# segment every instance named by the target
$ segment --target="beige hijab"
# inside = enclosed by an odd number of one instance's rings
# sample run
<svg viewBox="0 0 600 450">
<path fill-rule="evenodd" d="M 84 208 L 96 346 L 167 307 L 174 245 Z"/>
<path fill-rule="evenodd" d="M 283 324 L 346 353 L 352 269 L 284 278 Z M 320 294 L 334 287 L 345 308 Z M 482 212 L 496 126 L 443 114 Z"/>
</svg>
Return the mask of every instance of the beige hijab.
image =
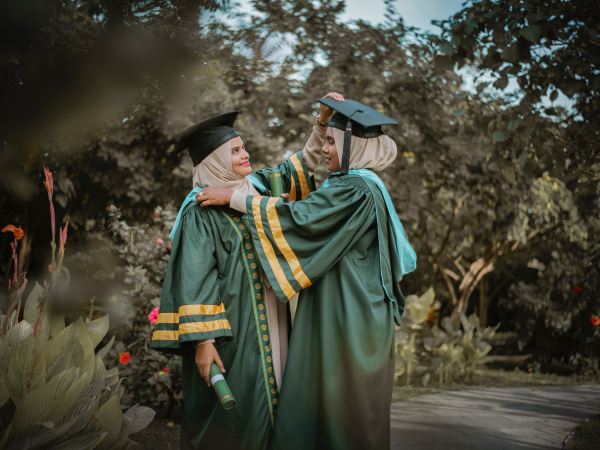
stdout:
<svg viewBox="0 0 600 450">
<path fill-rule="evenodd" d="M 194 168 L 193 187 L 217 187 L 231 189 L 246 194 L 254 196 L 259 195 L 247 177 L 243 177 L 236 173 L 233 169 L 231 158 L 231 140 L 219 147 Z"/>
<path fill-rule="evenodd" d="M 351 149 L 349 169 L 371 169 L 374 171 L 380 171 L 386 168 L 395 160 L 397 153 L 397 147 L 394 141 L 387 135 L 378 136 L 380 137 L 368 139 L 352 136 L 351 143 Z M 333 132 L 339 159 L 341 164 L 344 139 L 344 131 L 334 128 Z"/>
</svg>

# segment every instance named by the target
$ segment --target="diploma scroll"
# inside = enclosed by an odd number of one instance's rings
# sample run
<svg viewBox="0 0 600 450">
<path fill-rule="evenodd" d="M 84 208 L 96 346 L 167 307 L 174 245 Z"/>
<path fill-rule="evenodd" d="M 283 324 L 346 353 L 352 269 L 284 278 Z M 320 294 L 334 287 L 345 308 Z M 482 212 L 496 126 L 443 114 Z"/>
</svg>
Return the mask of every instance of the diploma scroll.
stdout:
<svg viewBox="0 0 600 450">
<path fill-rule="evenodd" d="M 213 386 L 216 393 L 223 408 L 227 410 L 232 408 L 235 406 L 236 402 L 228 385 L 221 371 L 215 363 L 211 363 L 210 370 L 209 374 L 212 386 Z"/>
<path fill-rule="evenodd" d="M 280 197 L 284 192 L 282 181 L 281 172 L 279 169 L 274 169 L 269 172 L 269 182 L 271 189 L 271 193 L 272 197 Z"/>
</svg>

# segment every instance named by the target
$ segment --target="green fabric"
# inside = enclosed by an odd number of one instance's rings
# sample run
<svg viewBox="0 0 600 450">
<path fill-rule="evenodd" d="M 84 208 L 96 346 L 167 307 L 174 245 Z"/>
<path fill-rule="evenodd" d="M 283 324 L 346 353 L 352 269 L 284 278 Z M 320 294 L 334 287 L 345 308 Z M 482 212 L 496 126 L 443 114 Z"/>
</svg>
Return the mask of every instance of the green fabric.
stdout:
<svg viewBox="0 0 600 450">
<path fill-rule="evenodd" d="M 298 152 L 275 167 L 281 171 L 284 192 L 289 193 L 294 200 L 300 200 L 306 197 L 308 193 L 316 190 L 315 186 L 314 177 L 310 176 L 303 159 L 303 152 Z M 266 195 L 268 189 L 270 191 L 269 174 L 273 168 L 266 168 L 257 171 L 250 175 L 253 179 L 253 184 L 259 193 Z M 294 192 L 292 192 L 292 186 L 294 186 Z M 293 163 L 295 158 L 296 164 Z M 259 188 L 263 185 L 263 189 Z"/>
<path fill-rule="evenodd" d="M 267 320 L 261 269 L 249 230 L 249 226 L 236 211 L 213 207 L 203 208 L 191 203 L 184 210 L 173 241 L 172 252 L 162 292 L 160 312 L 151 347 L 159 350 L 183 355 L 184 409 L 181 442 L 181 448 L 186 450 L 237 449 L 257 450 L 267 448 L 276 410 L 278 394 L 272 365 L 271 346 Z M 226 410 L 220 405 L 213 387 L 208 387 L 196 369 L 194 343 L 197 339 L 217 338 L 216 347 L 226 370 L 224 376 L 237 402 L 233 409 Z M 205 323 L 213 323 L 215 330 L 194 332 L 194 328 L 203 328 Z M 216 314 L 208 314 L 219 310 L 221 303 L 224 311 Z M 177 323 L 162 323 L 169 320 Z M 186 311 L 194 314 L 182 315 Z"/>
<path fill-rule="evenodd" d="M 287 203 L 267 198 L 247 199 L 248 214 L 257 251 L 266 274 L 279 298 L 284 302 L 289 298 L 288 285 L 297 293 L 306 283 L 302 273 L 311 283 L 300 292 L 272 441 L 272 450 L 293 450 L 318 449 L 339 450 L 390 449 L 390 409 L 394 370 L 394 319 L 398 324 L 406 302 L 398 285 L 401 273 L 394 236 L 387 219 L 387 210 L 382 194 L 373 182 L 356 176 L 331 177 L 330 187 L 310 194 L 304 201 Z M 290 248 L 285 248 L 281 234 Z"/>
</svg>

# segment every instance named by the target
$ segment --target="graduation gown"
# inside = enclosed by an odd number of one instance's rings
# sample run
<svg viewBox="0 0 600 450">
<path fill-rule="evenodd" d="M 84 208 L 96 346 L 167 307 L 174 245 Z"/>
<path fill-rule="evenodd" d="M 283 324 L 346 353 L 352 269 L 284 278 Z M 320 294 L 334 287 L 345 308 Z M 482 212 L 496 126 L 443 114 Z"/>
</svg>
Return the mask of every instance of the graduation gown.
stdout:
<svg viewBox="0 0 600 450">
<path fill-rule="evenodd" d="M 273 318 L 268 313 L 266 281 L 251 235 L 249 225 L 240 212 L 224 207 L 201 208 L 193 202 L 182 209 L 173 240 L 171 255 L 162 291 L 160 309 L 151 344 L 151 348 L 182 356 L 184 403 L 181 448 L 187 450 L 266 449 L 273 426 L 279 394 L 278 384 L 275 377 L 273 339 L 269 325 Z M 221 406 L 212 386 L 208 387 L 200 375 L 195 362 L 195 344 L 198 340 L 216 339 L 215 346 L 226 370 L 224 376 L 236 401 L 234 409 L 226 410 Z M 299 152 L 278 166 L 282 173 L 284 188 L 299 200 L 307 195 L 314 183 L 303 158 L 303 153 Z M 268 168 L 254 174 L 256 187 L 265 193 L 268 188 Z"/>
<path fill-rule="evenodd" d="M 390 409 L 394 372 L 394 321 L 399 325 L 405 302 L 398 285 L 402 275 L 395 240 L 382 194 L 374 182 L 359 176 L 330 176 L 330 185 L 307 196 L 304 201 L 285 203 L 281 200 L 264 197 L 246 197 L 246 207 L 258 256 L 277 296 L 284 302 L 300 291 L 281 394 L 278 399 L 277 415 L 272 441 L 272 450 L 296 450 L 317 449 L 340 450 L 390 449 Z"/>
</svg>

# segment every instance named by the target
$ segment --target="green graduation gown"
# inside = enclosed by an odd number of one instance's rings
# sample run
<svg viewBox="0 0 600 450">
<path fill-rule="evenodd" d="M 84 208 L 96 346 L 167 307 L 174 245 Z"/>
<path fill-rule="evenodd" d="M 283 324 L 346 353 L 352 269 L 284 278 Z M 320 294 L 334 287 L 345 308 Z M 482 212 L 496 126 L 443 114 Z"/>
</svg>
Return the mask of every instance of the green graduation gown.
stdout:
<svg viewBox="0 0 600 450">
<path fill-rule="evenodd" d="M 394 322 L 399 323 L 405 304 L 398 283 L 402 275 L 393 231 L 389 222 L 383 196 L 374 182 L 359 176 L 331 176 L 329 186 L 306 197 L 304 201 L 285 203 L 281 200 L 264 197 L 246 197 L 246 207 L 258 256 L 278 297 L 284 302 L 301 290 L 295 318 L 272 441 L 272 450 L 301 450 L 314 449 L 343 450 L 390 449 L 390 409 L 394 372 Z"/>
<path fill-rule="evenodd" d="M 173 240 L 171 255 L 162 291 L 160 309 L 151 344 L 152 348 L 174 354 L 182 354 L 183 374 L 184 408 L 181 441 L 181 448 L 186 450 L 237 449 L 253 450 L 266 449 L 273 426 L 279 392 L 275 378 L 271 340 L 261 265 L 255 250 L 248 223 L 239 212 L 229 208 L 212 207 L 202 208 L 192 202 L 182 208 Z M 195 341 L 216 338 L 215 346 L 226 369 L 224 376 L 237 402 L 233 409 L 225 410 L 220 404 L 213 387 L 207 387 L 199 373 L 195 361 Z M 308 195 L 314 184 L 300 152 L 278 166 L 281 171 L 285 190 L 298 199 Z M 255 186 L 263 192 L 268 188 L 268 168 L 255 173 Z"/>
</svg>

